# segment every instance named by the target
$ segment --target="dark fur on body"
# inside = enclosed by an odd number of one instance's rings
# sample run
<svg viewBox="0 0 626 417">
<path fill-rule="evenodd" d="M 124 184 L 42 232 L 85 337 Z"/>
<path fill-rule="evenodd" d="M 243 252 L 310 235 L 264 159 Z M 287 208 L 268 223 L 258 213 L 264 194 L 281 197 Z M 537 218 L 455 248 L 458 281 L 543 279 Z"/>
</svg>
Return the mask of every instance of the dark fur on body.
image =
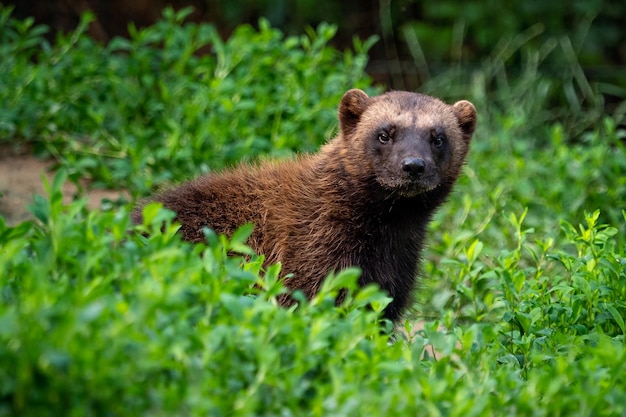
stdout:
<svg viewBox="0 0 626 417">
<path fill-rule="evenodd" d="M 343 96 L 339 110 L 340 133 L 317 153 L 278 163 L 269 162 L 254 166 L 244 165 L 226 172 L 199 178 L 166 191 L 155 198 L 177 214 L 183 239 L 193 242 L 206 241 L 202 229 L 208 226 L 218 233 L 229 235 L 241 224 L 252 222 L 255 227 L 248 243 L 256 252 L 265 254 L 267 265 L 281 261 L 283 274 L 294 274 L 284 282 L 289 289 L 301 289 L 308 298 L 314 295 L 329 272 L 357 265 L 362 269 L 360 284 L 376 283 L 394 299 L 385 312 L 386 318 L 396 321 L 409 303 L 415 286 L 418 265 L 428 223 L 433 213 L 446 199 L 462 169 L 476 121 L 475 107 L 464 100 L 450 106 L 433 97 L 407 92 L 391 92 L 371 98 L 359 90 L 350 90 Z M 132 215 L 135 222 L 141 221 L 141 212 L 139 207 Z M 281 300 L 288 305 L 289 296 Z"/>
</svg>

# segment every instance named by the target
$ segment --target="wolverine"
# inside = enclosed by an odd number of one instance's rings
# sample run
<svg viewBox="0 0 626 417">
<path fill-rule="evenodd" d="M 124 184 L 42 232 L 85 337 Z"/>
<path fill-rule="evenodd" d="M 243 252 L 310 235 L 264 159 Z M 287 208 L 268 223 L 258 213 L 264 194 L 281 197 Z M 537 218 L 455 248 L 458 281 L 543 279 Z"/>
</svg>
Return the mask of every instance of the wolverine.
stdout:
<svg viewBox="0 0 626 417">
<path fill-rule="evenodd" d="M 372 97 L 357 88 L 343 94 L 338 111 L 339 133 L 315 154 L 303 155 L 287 161 L 246 164 L 215 174 L 210 174 L 175 186 L 151 198 L 175 212 L 183 239 L 192 242 L 205 242 L 203 230 L 206 226 L 217 233 L 231 235 L 238 226 L 253 222 L 254 229 L 247 243 L 259 254 L 264 254 L 266 264 L 282 263 L 282 275 L 292 275 L 283 282 L 290 291 L 300 290 L 309 298 L 316 294 L 328 273 L 352 266 L 361 268 L 360 286 L 375 283 L 393 299 L 384 312 L 386 318 L 396 322 L 408 306 L 417 283 L 418 268 L 429 221 L 450 194 L 463 168 L 477 121 L 476 109 L 470 101 L 462 100 L 450 105 L 434 97 L 411 92 L 393 91 Z M 132 214 L 134 222 L 141 222 L 141 207 L 137 207 Z M 288 294 L 280 299 L 285 306 L 292 302 Z"/>
</svg>

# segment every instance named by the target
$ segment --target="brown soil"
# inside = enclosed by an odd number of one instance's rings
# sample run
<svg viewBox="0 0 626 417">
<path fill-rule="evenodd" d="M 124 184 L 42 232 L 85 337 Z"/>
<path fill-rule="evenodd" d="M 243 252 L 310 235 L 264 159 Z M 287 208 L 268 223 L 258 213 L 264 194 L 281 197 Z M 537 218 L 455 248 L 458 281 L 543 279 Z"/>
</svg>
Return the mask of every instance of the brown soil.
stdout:
<svg viewBox="0 0 626 417">
<path fill-rule="evenodd" d="M 27 150 L 17 151 L 6 146 L 0 148 L 0 214 L 5 220 L 8 225 L 14 225 L 25 220 L 32 219 L 32 215 L 27 211 L 27 206 L 32 203 L 34 194 L 46 195 L 42 180 L 44 174 L 51 181 L 55 174 L 51 169 L 53 162 L 36 158 Z M 128 199 L 128 194 L 123 191 L 89 189 L 88 181 L 84 181 L 88 201 L 88 208 L 93 209 L 99 208 L 103 199 L 116 201 L 122 197 Z M 63 193 L 67 202 L 77 195 L 77 187 L 68 182 L 63 187 Z"/>
</svg>

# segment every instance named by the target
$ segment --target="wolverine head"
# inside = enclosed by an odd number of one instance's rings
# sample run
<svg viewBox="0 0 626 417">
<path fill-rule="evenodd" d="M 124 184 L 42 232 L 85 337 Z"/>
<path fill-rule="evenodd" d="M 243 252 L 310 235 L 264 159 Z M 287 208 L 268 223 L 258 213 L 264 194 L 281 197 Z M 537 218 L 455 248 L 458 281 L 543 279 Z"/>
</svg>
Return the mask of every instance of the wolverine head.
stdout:
<svg viewBox="0 0 626 417">
<path fill-rule="evenodd" d="M 363 164 L 370 164 L 369 168 L 378 183 L 384 188 L 402 197 L 413 197 L 432 190 L 443 184 L 452 184 L 458 177 L 465 160 L 476 124 L 477 114 L 473 104 L 465 100 L 449 105 L 434 97 L 410 92 L 394 91 L 375 97 L 370 97 L 362 90 L 354 89 L 345 93 L 339 106 L 339 120 L 342 139 L 348 142 L 347 147 L 360 158 Z"/>
</svg>

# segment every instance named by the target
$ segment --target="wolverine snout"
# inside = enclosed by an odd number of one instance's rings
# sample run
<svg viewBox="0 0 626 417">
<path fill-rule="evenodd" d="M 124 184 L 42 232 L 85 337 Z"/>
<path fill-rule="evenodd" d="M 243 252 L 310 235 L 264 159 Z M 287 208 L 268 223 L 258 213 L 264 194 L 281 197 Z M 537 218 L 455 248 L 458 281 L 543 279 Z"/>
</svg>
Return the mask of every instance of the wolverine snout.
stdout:
<svg viewBox="0 0 626 417">
<path fill-rule="evenodd" d="M 425 170 L 425 162 L 422 158 L 414 157 L 408 157 L 403 160 L 401 164 L 402 170 L 408 174 L 412 179 L 415 179 L 421 175 Z"/>
</svg>

